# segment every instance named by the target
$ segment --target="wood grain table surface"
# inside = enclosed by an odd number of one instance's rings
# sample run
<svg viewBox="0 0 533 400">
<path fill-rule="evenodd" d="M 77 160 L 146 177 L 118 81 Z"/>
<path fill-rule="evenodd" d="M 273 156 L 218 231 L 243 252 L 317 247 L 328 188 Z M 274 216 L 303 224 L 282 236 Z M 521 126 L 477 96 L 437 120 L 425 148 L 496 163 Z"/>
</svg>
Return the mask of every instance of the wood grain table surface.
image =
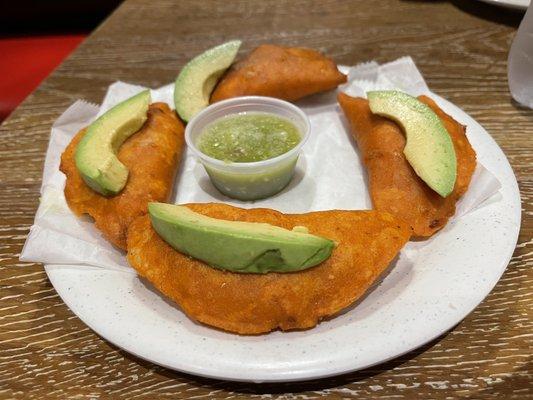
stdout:
<svg viewBox="0 0 533 400">
<path fill-rule="evenodd" d="M 66 399 L 287 398 L 356 397 L 360 399 L 518 399 L 533 398 L 531 354 L 532 334 L 533 186 L 533 111 L 519 107 L 509 96 L 506 75 L 508 49 L 523 14 L 473 1 L 407 1 L 393 0 L 351 1 L 228 1 L 129 0 L 122 4 L 0 127 L 0 399 Z M 264 42 L 316 48 L 335 58 L 336 62 L 351 65 L 372 59 L 383 62 L 411 54 L 433 90 L 465 110 L 488 130 L 509 158 L 518 179 L 523 203 L 523 220 L 518 244 L 506 272 L 488 297 L 473 313 L 443 336 L 417 350 L 382 365 L 338 377 L 299 383 L 258 385 L 211 380 L 174 372 L 138 359 L 107 343 L 81 322 L 59 298 L 40 264 L 21 263 L 18 258 L 37 207 L 44 156 L 52 123 L 77 98 L 99 103 L 111 81 L 120 80 L 155 87 L 172 81 L 183 64 L 204 49 L 233 38 L 244 39 L 242 53 Z"/>
</svg>

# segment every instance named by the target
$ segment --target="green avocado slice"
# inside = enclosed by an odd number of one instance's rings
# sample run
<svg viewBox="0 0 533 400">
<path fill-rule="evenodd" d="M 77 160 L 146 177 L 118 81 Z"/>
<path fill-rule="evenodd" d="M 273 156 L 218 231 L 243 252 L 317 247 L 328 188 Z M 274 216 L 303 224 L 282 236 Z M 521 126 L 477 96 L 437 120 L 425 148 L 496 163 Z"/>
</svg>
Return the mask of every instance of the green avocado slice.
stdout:
<svg viewBox="0 0 533 400">
<path fill-rule="evenodd" d="M 223 74 L 232 64 L 241 45 L 241 41 L 234 40 L 212 48 L 197 56 L 186 64 L 179 74 L 175 82 L 174 95 L 175 108 L 182 119 L 187 122 L 196 114 L 209 105 L 209 100 L 211 93 L 219 79 Z"/>
<path fill-rule="evenodd" d="M 296 227 L 292 231 L 265 223 L 231 221 L 212 218 L 195 212 L 184 206 L 152 202 L 147 205 L 152 225 L 158 234 L 171 246 L 178 251 L 200 260 L 214 267 L 235 272 L 248 273 L 287 272 L 299 271 L 316 265 L 330 257 L 335 245 L 334 241 L 307 233 L 302 232 L 303 227 Z"/>
<path fill-rule="evenodd" d="M 414 97 L 399 91 L 369 91 L 367 95 L 371 112 L 392 119 L 402 127 L 406 136 L 406 144 L 404 150 L 405 157 L 419 177 L 432 189 L 442 197 L 446 197 L 454 190 L 457 172 L 457 163 L 455 150 L 450 136 L 440 119 L 431 108 Z"/>
<path fill-rule="evenodd" d="M 149 90 L 145 90 L 113 107 L 91 124 L 76 148 L 75 157 L 76 166 L 86 184 L 97 192 L 105 196 L 110 196 L 118 193 L 125 187 L 128 177 L 128 168 L 118 160 L 116 153 L 125 140 L 140 129 L 146 120 L 148 109 L 151 99 Z"/>
</svg>

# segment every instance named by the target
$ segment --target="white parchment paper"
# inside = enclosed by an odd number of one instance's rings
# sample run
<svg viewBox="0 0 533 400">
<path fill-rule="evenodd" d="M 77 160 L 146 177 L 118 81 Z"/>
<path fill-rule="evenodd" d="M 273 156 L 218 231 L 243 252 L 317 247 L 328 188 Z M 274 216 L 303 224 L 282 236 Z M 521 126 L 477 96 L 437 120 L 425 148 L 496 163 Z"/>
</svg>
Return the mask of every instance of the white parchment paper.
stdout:
<svg viewBox="0 0 533 400">
<path fill-rule="evenodd" d="M 245 208 L 268 207 L 288 213 L 297 213 L 333 209 L 371 209 L 371 202 L 367 191 L 365 172 L 341 111 L 337 104 L 335 91 L 311 97 L 297 104 L 310 116 L 312 130 L 311 135 L 298 162 L 295 177 L 286 189 L 277 195 L 268 199 L 252 202 L 242 202 L 225 197 L 212 186 L 206 173 L 190 152 L 185 151 L 180 171 L 176 178 L 175 203 L 202 202 L 224 202 Z M 61 154 L 74 135 L 83 127 L 114 105 L 146 88 L 117 81 L 110 86 L 100 107 L 80 100 L 67 109 L 53 125 L 45 163 L 41 193 L 41 202 L 20 258 L 23 261 L 31 261 L 49 264 L 87 265 L 129 272 L 134 272 L 127 264 L 124 252 L 110 245 L 101 235 L 88 218 L 77 218 L 69 209 L 63 194 L 65 178 L 58 168 Z M 349 77 L 348 83 L 338 89 L 351 95 L 364 96 L 367 90 L 380 89 L 399 89 L 414 95 L 431 94 L 423 78 L 411 58 L 405 57 L 384 65 L 371 62 L 352 67 L 340 67 Z M 497 193 L 500 187 L 498 180 L 479 163 L 468 191 L 458 205 L 455 218 L 459 218 L 485 204 L 487 200 L 498 201 Z M 172 106 L 173 84 L 152 91 L 152 101 L 162 101 Z M 436 238 L 422 242 L 410 243 L 402 250 L 407 257 L 414 258 L 420 249 Z"/>
</svg>

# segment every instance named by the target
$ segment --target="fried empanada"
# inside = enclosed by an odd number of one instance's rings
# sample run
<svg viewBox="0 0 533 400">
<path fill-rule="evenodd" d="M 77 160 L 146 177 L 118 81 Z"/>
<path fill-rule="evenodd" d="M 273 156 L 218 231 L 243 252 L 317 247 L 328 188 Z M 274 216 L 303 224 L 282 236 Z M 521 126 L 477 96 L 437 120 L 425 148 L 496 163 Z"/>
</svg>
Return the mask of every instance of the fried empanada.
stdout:
<svg viewBox="0 0 533 400">
<path fill-rule="evenodd" d="M 312 49 L 286 47 L 274 45 L 261 45 L 249 54 L 247 58 L 235 64 L 230 69 L 220 81 L 211 96 L 211 103 L 238 96 L 255 95 L 274 97 L 289 101 L 294 101 L 309 95 L 333 89 L 346 81 L 347 77 L 338 70 L 336 65 L 331 59 Z"/>
<path fill-rule="evenodd" d="M 406 140 L 401 128 L 391 120 L 372 113 L 366 99 L 352 97 L 340 92 L 338 100 L 350 125 L 352 133 L 356 140 L 361 154 L 363 163 L 367 167 L 370 195 L 375 209 L 388 212 L 406 221 L 413 229 L 413 236 L 429 237 L 445 226 L 449 218 L 454 215 L 456 202 L 467 190 L 476 165 L 476 155 L 465 134 L 465 127 L 441 110 L 433 100 L 425 96 L 420 96 L 419 100 L 431 107 L 444 124 L 453 142 L 457 159 L 457 177 L 453 192 L 444 199 L 421 180 L 406 159 L 403 151 Z"/>
<path fill-rule="evenodd" d="M 85 133 L 85 129 L 81 130 L 72 140 L 62 155 L 60 169 L 66 176 L 65 197 L 70 208 L 76 215 L 89 214 L 95 221 L 95 225 L 110 242 L 122 249 L 126 249 L 127 230 L 131 222 L 137 217 L 147 212 L 147 204 L 151 201 L 166 202 L 171 194 L 174 176 L 184 145 L 184 127 L 173 111 L 164 103 L 154 103 L 149 106 L 148 117 L 142 128 L 123 143 L 118 152 L 118 159 L 129 169 L 129 177 L 125 188 L 118 194 L 112 197 L 106 197 L 92 190 L 83 180 L 76 166 L 74 158 L 76 147 Z"/>
<path fill-rule="evenodd" d="M 411 231 L 409 226 L 387 213 L 376 211 L 341 211 L 337 210 L 296 214 L 285 214 L 269 209 L 242 209 L 223 204 L 187 204 L 193 211 L 220 219 L 267 223 L 289 229 L 295 226 L 306 226 L 310 233 L 334 240 L 338 243 L 330 258 L 316 266 L 302 271 L 289 273 L 243 274 L 216 269 L 176 251 L 161 238 L 153 229 L 148 215 L 138 218 L 131 224 L 128 236 L 128 261 L 138 273 L 152 283 L 157 289 L 177 303 L 190 318 L 227 331 L 243 334 L 260 334 L 279 328 L 283 330 L 306 329 L 314 326 L 322 319 L 337 313 L 361 297 L 369 287 L 387 267 L 410 237 Z"/>
</svg>

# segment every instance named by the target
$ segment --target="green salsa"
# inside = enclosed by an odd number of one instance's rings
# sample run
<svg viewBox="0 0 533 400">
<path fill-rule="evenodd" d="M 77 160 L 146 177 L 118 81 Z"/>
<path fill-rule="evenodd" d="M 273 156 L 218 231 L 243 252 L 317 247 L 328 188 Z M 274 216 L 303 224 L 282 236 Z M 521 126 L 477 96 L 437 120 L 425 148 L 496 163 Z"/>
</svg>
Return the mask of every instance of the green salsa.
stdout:
<svg viewBox="0 0 533 400">
<path fill-rule="evenodd" d="M 209 124 L 199 136 L 198 148 L 205 154 L 216 159 L 228 162 L 255 162 L 270 159 L 286 153 L 297 145 L 302 138 L 298 128 L 288 120 L 268 113 L 247 113 L 224 117 Z"/>
</svg>

